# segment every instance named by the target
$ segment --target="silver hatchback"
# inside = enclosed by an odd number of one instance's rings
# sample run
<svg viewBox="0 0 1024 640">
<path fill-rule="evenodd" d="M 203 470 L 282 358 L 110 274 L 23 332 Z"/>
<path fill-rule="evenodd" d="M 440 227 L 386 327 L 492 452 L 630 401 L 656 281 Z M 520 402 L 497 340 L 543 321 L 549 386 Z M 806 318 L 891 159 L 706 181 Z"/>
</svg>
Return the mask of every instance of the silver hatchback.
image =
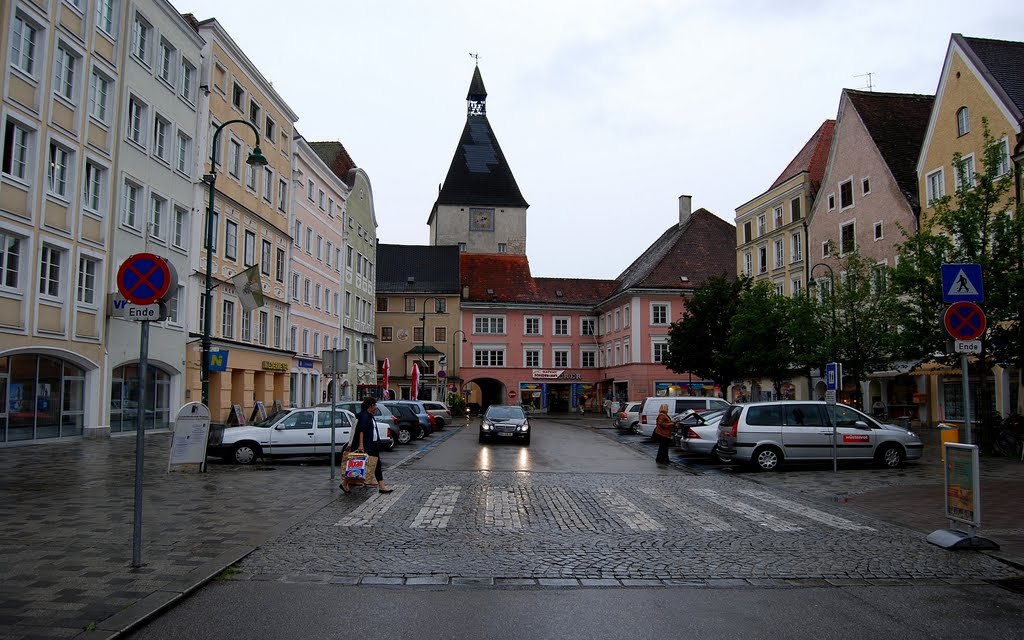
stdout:
<svg viewBox="0 0 1024 640">
<path fill-rule="evenodd" d="M 923 447 L 920 437 L 903 427 L 883 423 L 853 408 L 840 404 L 832 406 L 820 401 L 784 401 L 753 403 L 733 406 L 728 409 L 719 424 L 718 454 L 722 460 L 749 463 L 761 470 L 774 470 L 785 461 L 824 461 L 833 459 L 833 436 L 835 431 L 835 448 L 838 459 L 846 461 L 873 461 L 882 466 L 894 468 L 902 465 L 905 460 L 914 460 L 922 457 Z"/>
</svg>

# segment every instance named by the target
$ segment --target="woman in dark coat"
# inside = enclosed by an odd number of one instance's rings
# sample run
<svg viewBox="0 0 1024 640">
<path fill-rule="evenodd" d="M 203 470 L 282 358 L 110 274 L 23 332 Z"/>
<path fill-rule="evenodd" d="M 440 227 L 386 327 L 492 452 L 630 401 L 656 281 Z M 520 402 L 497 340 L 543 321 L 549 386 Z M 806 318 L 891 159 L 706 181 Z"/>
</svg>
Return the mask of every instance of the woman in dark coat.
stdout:
<svg viewBox="0 0 1024 640">
<path fill-rule="evenodd" d="M 361 404 L 361 411 L 356 415 L 357 421 L 354 435 L 351 444 L 352 451 L 377 457 L 374 475 L 380 493 L 385 494 L 390 493 L 394 490 L 385 487 L 382 474 L 382 463 L 379 457 L 379 443 L 376 424 L 373 415 L 377 400 L 371 397 L 366 397 Z M 351 490 L 347 479 L 343 479 L 340 488 L 347 494 Z"/>
<path fill-rule="evenodd" d="M 659 447 L 656 459 L 656 463 L 666 465 L 670 463 L 668 452 L 669 445 L 671 441 L 673 428 L 673 422 L 671 418 L 668 414 L 668 404 L 662 404 L 659 409 L 654 434 L 655 438 L 659 443 Z"/>
</svg>

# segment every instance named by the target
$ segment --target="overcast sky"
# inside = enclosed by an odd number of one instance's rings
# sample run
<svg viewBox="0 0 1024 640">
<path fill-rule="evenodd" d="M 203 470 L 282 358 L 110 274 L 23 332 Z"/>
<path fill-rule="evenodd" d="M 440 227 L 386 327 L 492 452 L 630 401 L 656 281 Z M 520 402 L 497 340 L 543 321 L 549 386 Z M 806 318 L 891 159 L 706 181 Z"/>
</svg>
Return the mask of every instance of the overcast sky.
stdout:
<svg viewBox="0 0 1024 640">
<path fill-rule="evenodd" d="M 638 0 L 399 1 L 295 0 L 171 0 L 177 8 L 202 20 L 216 17 L 300 118 L 296 127 L 308 141 L 339 140 L 372 180 L 380 243 L 428 244 L 427 217 L 452 159 L 466 119 L 466 97 L 477 52 L 487 95 L 487 115 L 529 207 L 527 250 L 534 276 L 615 278 L 678 218 L 678 195 L 693 195 L 693 209 L 704 207 L 733 224 L 736 208 L 765 191 L 824 120 L 835 117 L 842 88 L 867 88 L 869 72 L 875 91 L 934 94 L 950 34 L 1013 40 L 1024 40 L 1024 3 L 989 0 L 782 1 Z"/>
</svg>

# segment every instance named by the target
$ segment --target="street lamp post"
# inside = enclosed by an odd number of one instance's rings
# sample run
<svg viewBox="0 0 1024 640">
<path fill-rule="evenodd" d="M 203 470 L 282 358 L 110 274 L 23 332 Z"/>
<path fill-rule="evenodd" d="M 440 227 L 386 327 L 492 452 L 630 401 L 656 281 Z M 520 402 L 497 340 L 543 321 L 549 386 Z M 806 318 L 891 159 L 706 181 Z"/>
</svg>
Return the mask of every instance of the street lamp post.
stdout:
<svg viewBox="0 0 1024 640">
<path fill-rule="evenodd" d="M 221 132 L 226 126 L 236 123 L 246 124 L 254 132 L 256 139 L 255 147 L 248 157 L 246 163 L 255 167 L 268 165 L 268 161 L 261 151 L 259 130 L 247 120 L 237 119 L 225 122 L 217 127 L 212 135 L 210 165 L 210 173 L 204 175 L 202 179 L 208 186 L 208 207 L 206 217 L 206 238 L 205 242 L 206 258 L 205 290 L 204 294 L 205 314 L 201 346 L 202 350 L 201 363 L 201 385 L 202 403 L 209 408 L 209 382 L 212 322 L 212 293 L 213 289 L 212 276 L 213 236 L 214 205 L 217 161 L 217 141 Z"/>
<path fill-rule="evenodd" d="M 435 314 L 439 313 L 438 309 L 443 299 L 438 297 L 428 297 L 423 300 L 421 320 L 422 324 L 421 329 L 421 350 L 419 360 L 425 370 L 426 361 L 425 360 L 425 344 L 426 312 L 426 305 L 428 301 L 433 300 L 435 303 Z M 420 374 L 421 387 L 424 373 L 422 370 Z"/>
<path fill-rule="evenodd" d="M 832 267 L 825 263 L 816 263 L 809 269 L 808 292 L 816 291 L 817 284 L 813 276 L 814 269 L 818 267 L 822 267 L 828 271 L 831 320 L 830 331 L 830 343 L 829 347 L 832 354 L 832 362 L 836 361 L 834 349 L 835 349 L 836 319 L 835 301 L 834 297 L 835 293 L 835 286 L 834 273 Z"/>
</svg>

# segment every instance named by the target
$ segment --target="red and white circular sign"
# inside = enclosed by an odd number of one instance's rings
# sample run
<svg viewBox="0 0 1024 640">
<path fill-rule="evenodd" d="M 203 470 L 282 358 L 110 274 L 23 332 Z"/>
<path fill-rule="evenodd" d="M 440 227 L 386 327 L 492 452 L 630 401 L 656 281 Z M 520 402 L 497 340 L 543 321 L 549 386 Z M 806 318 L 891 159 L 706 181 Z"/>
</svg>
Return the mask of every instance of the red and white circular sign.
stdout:
<svg viewBox="0 0 1024 640">
<path fill-rule="evenodd" d="M 515 398 L 517 395 L 516 391 L 512 390 L 511 389 L 508 393 L 508 397 L 511 398 Z"/>
</svg>

